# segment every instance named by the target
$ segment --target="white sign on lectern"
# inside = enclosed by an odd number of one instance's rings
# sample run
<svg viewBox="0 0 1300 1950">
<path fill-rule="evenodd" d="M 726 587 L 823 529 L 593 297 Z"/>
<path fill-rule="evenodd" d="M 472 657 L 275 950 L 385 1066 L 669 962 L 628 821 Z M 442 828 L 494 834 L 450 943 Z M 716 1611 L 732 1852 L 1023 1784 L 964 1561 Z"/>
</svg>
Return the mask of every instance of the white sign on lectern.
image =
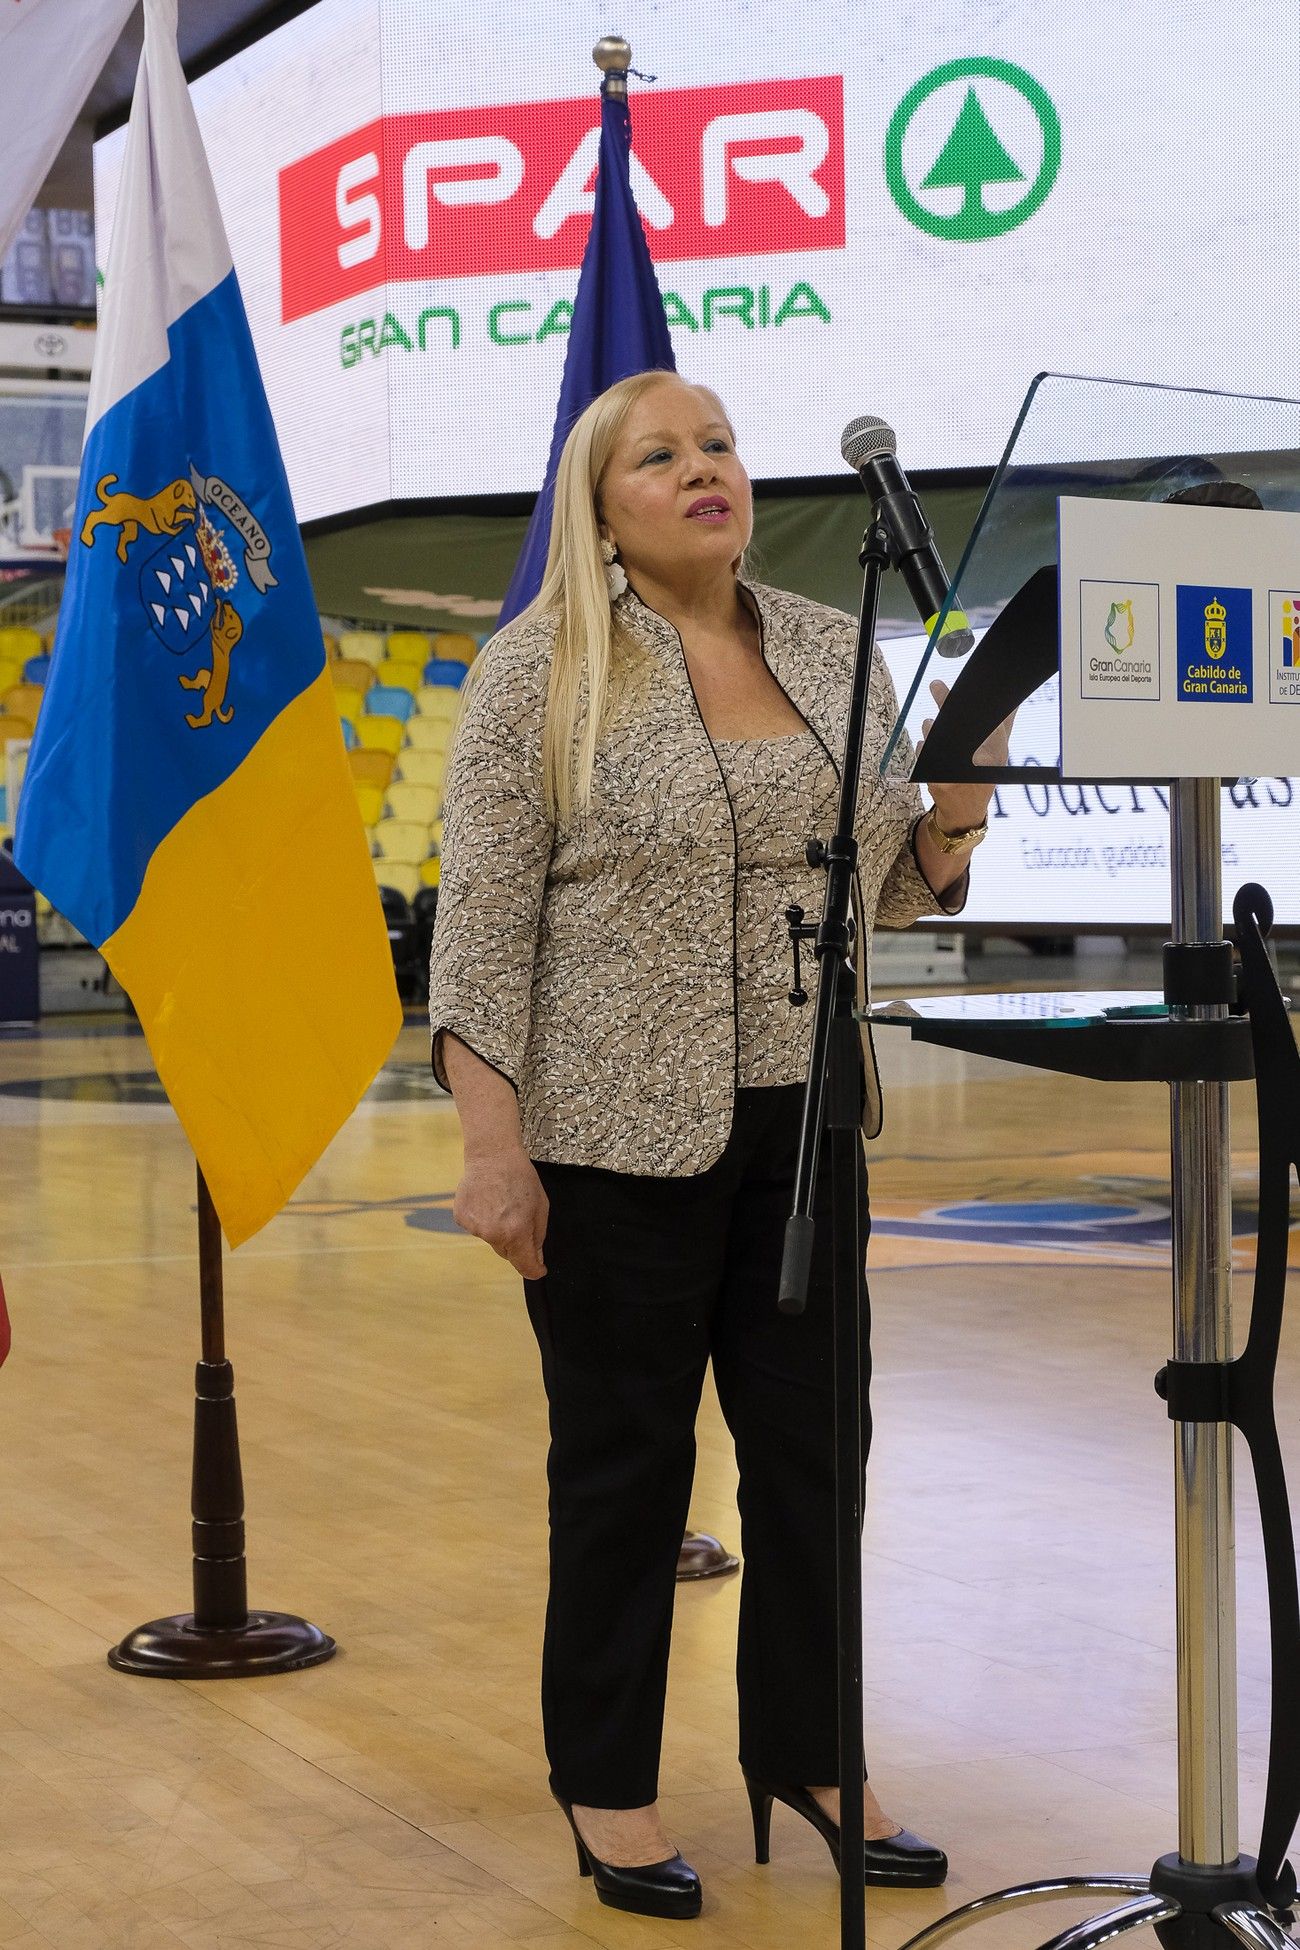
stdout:
<svg viewBox="0 0 1300 1950">
<path fill-rule="evenodd" d="M 1300 514 L 1061 496 L 1059 509 L 1061 764 L 1066 778 L 1285 777 L 1300 766 Z"/>
</svg>

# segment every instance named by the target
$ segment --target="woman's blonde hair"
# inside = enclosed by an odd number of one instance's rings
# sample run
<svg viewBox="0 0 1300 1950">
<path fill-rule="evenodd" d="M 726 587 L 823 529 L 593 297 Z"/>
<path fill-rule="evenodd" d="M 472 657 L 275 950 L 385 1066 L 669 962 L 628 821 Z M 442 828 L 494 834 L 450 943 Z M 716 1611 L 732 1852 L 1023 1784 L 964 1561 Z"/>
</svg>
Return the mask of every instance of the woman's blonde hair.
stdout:
<svg viewBox="0 0 1300 1950">
<path fill-rule="evenodd" d="M 657 369 L 634 374 L 614 384 L 588 405 L 569 431 L 558 466 L 547 560 L 539 593 L 514 622 L 545 615 L 556 617 L 543 735 L 543 788 L 548 816 L 560 825 L 589 808 L 597 743 L 613 680 L 616 633 L 598 528 L 600 484 L 630 412 L 649 390 L 665 383 L 691 384 L 672 372 Z M 690 386 L 712 401 L 729 427 L 730 419 L 711 388 Z"/>
</svg>

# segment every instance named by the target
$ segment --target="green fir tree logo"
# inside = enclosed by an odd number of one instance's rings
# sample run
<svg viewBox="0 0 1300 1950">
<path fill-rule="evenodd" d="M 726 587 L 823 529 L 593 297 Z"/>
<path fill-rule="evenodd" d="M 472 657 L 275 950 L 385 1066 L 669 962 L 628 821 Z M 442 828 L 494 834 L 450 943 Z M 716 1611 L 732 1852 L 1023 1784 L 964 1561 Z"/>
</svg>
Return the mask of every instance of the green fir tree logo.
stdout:
<svg viewBox="0 0 1300 1950">
<path fill-rule="evenodd" d="M 892 197 L 909 221 L 932 236 L 959 241 L 978 241 L 1001 235 L 1023 223 L 1039 208 L 1052 189 L 1060 166 L 1061 140 L 1060 122 L 1050 98 L 1030 74 L 1009 63 L 980 57 L 947 63 L 926 75 L 907 93 L 891 120 L 885 147 L 885 174 Z M 985 192 L 992 185 L 1028 183 L 1025 173 L 1007 151 L 973 83 L 978 79 L 1011 90 L 1030 105 L 1041 131 L 1042 157 L 1038 172 L 1022 197 L 1008 208 L 990 208 Z M 964 98 L 945 142 L 915 189 L 908 183 L 903 162 L 903 141 L 918 110 L 934 93 L 964 79 L 968 82 Z M 942 214 L 920 200 L 919 192 L 960 189 L 961 206 L 955 213 Z"/>
</svg>

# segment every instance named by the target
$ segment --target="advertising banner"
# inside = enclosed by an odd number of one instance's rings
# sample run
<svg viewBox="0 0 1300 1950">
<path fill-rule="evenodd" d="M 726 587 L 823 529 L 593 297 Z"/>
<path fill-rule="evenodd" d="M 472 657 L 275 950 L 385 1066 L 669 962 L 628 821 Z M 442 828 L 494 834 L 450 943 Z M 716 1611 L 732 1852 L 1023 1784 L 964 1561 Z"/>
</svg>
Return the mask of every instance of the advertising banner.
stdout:
<svg viewBox="0 0 1300 1950">
<path fill-rule="evenodd" d="M 1032 376 L 1044 369 L 1272 393 L 1294 391 L 1291 338 L 1275 322 L 1300 231 L 1300 183 L 1286 103 L 1300 99 L 1300 45 L 1289 0 L 1242 0 L 1226 34 L 1221 10 L 1199 0 L 1161 11 L 1108 0 L 1067 12 L 1028 4 L 862 7 L 854 0 L 794 0 L 760 9 L 743 0 L 627 0 L 618 20 L 649 80 L 632 79 L 633 179 L 683 372 L 719 387 L 756 478 L 837 473 L 842 425 L 864 411 L 888 418 L 910 469 L 986 465 L 997 458 Z M 610 22 L 591 0 L 491 0 L 469 12 L 452 0 L 324 0 L 195 83 L 193 93 L 301 519 L 397 498 L 535 491 L 542 477 L 592 193 L 599 101 L 590 50 Z M 105 266 L 124 139 L 121 131 L 96 145 L 97 249 Z"/>
<path fill-rule="evenodd" d="M 990 465 L 1000 454 L 1031 379 L 1043 369 L 1268 394 L 1295 394 L 1294 334 L 1278 327 L 1300 230 L 1293 116 L 1281 106 L 1300 100 L 1300 49 L 1290 0 L 1242 0 L 1230 22 L 1205 0 L 1160 10 L 1107 0 L 1064 12 L 1017 1 L 863 9 L 856 1 L 625 0 L 616 23 L 650 80 L 632 78 L 633 180 L 682 372 L 720 390 L 756 479 L 837 474 L 840 430 L 855 415 L 876 411 L 893 425 L 908 470 Z M 301 521 L 401 499 L 535 492 L 543 476 L 591 201 L 600 96 L 590 49 L 612 24 L 604 0 L 487 0 L 470 12 L 452 0 L 324 0 L 194 83 L 193 95 Z M 968 921 L 1120 930 L 1168 921 L 1168 817 L 1160 789 L 1128 787 L 1001 787 L 973 879 Z M 1294 781 L 1247 778 L 1225 795 L 1224 889 L 1256 875 L 1273 890 L 1281 924 L 1300 925 Z M 1021 711 L 1012 748 L 1018 761 L 1057 764 L 1061 711 L 1055 684 Z M 96 144 L 97 253 L 106 267 L 125 132 Z M 900 639 L 884 651 L 903 689 L 922 646 Z M 1145 453 L 1161 430 L 1134 424 L 1132 452 Z"/>
</svg>

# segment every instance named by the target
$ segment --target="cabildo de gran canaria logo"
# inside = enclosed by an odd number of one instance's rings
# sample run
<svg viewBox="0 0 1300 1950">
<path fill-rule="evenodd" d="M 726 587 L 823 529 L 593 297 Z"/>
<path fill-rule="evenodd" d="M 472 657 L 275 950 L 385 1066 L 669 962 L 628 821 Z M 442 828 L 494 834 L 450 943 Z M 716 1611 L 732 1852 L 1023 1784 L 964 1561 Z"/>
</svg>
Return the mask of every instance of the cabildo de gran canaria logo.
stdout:
<svg viewBox="0 0 1300 1950">
<path fill-rule="evenodd" d="M 1252 593 L 1250 589 L 1179 584 L 1177 588 L 1178 696 L 1181 700 L 1208 702 L 1250 702 L 1253 690 Z"/>
<path fill-rule="evenodd" d="M 191 464 L 189 480 L 176 479 L 144 497 L 118 488 L 116 474 L 104 474 L 95 487 L 99 504 L 86 515 L 79 537 L 81 546 L 93 547 L 100 526 L 119 531 L 115 553 L 123 565 L 141 534 L 161 538 L 139 561 L 137 594 L 154 633 L 174 657 L 203 656 L 206 667 L 178 674 L 178 684 L 187 691 L 202 693 L 202 707 L 185 721 L 193 729 L 232 722 L 235 707 L 229 700 L 232 655 L 244 632 L 243 619 L 230 598 L 241 576 L 214 511 L 230 522 L 243 541 L 243 565 L 248 581 L 260 597 L 277 584 L 271 569 L 271 540 L 241 497 L 217 476 L 204 476 Z"/>
</svg>

